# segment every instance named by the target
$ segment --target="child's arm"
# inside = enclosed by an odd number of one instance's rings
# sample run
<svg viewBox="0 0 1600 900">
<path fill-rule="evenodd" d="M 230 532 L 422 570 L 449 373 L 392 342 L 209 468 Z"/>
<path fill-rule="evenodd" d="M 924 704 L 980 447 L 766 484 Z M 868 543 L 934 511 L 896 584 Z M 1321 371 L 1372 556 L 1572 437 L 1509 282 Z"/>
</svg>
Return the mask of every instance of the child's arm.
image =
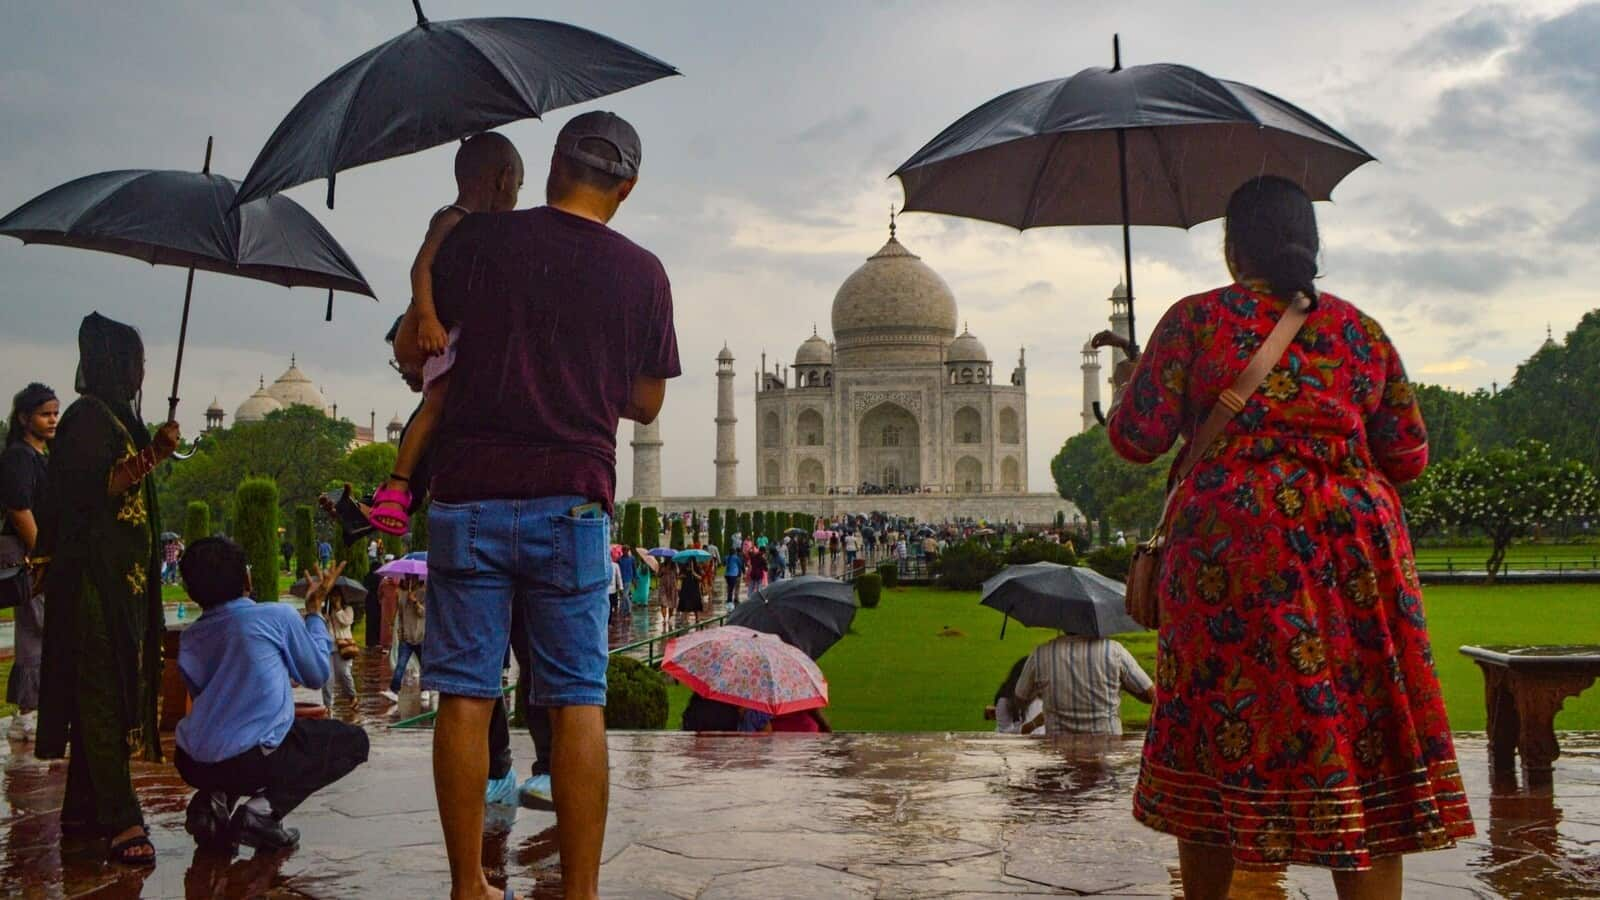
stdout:
<svg viewBox="0 0 1600 900">
<path fill-rule="evenodd" d="M 432 270 L 437 253 L 444 240 L 465 215 L 455 208 L 447 208 L 434 216 L 411 268 L 412 307 L 415 314 L 418 346 L 427 354 L 434 355 L 445 351 L 448 341 L 448 336 L 438 317 L 433 295 Z"/>
</svg>

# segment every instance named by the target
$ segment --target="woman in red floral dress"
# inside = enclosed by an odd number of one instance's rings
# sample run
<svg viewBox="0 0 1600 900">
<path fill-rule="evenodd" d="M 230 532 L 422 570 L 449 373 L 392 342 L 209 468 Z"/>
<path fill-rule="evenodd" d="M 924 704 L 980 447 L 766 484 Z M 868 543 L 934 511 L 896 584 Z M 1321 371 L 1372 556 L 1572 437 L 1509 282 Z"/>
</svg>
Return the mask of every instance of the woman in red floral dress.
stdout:
<svg viewBox="0 0 1600 900">
<path fill-rule="evenodd" d="M 1318 298 L 1298 337 L 1173 498 L 1162 576 L 1156 696 L 1133 805 L 1136 819 L 1178 838 L 1187 898 L 1226 897 L 1234 865 L 1306 864 L 1332 869 L 1340 897 L 1400 897 L 1402 853 L 1445 847 L 1473 832 L 1428 638 L 1413 554 L 1395 485 L 1418 477 L 1428 461 L 1425 426 L 1398 354 L 1379 325 L 1348 302 L 1313 288 L 1318 240 L 1312 203 L 1297 185 L 1282 179 L 1261 177 L 1238 189 L 1228 207 L 1226 251 L 1235 284 L 1178 301 L 1163 317 L 1142 356 L 1118 374 L 1130 379 L 1108 421 L 1111 444 L 1126 459 L 1148 463 L 1196 430 L 1221 393 L 1232 384 L 1294 296 Z"/>
</svg>

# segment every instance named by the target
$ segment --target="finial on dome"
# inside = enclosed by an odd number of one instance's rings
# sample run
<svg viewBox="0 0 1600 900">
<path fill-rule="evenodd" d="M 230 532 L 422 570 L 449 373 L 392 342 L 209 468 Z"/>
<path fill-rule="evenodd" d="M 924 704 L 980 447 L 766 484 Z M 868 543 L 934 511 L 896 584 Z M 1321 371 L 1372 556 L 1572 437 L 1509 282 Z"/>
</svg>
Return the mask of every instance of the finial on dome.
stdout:
<svg viewBox="0 0 1600 900">
<path fill-rule="evenodd" d="M 258 389 L 264 390 L 264 374 L 262 375 L 258 375 Z"/>
<path fill-rule="evenodd" d="M 896 235 L 896 210 L 895 205 L 891 202 L 890 209 L 889 226 L 890 238 L 894 239 Z"/>
<path fill-rule="evenodd" d="M 296 358 L 295 354 L 291 354 L 291 368 L 296 367 Z"/>
<path fill-rule="evenodd" d="M 813 321 L 813 337 L 818 336 L 817 324 Z"/>
</svg>

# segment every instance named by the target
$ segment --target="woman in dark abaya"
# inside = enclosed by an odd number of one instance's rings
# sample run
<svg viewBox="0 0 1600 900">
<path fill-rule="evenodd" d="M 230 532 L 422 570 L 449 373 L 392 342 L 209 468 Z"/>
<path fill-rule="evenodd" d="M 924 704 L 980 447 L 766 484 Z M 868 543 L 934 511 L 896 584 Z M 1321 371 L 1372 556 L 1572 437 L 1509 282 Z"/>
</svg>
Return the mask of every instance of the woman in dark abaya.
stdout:
<svg viewBox="0 0 1600 900">
<path fill-rule="evenodd" d="M 110 860 L 127 865 L 154 865 L 155 857 L 131 781 L 129 760 L 135 753 L 152 762 L 161 758 L 156 709 L 162 671 L 159 525 L 151 472 L 178 447 L 178 425 L 169 421 L 152 437 L 141 418 L 138 400 L 144 373 L 144 348 L 136 329 L 94 313 L 84 319 L 79 332 L 78 398 L 62 415 L 49 465 L 50 507 L 40 537 L 41 553 L 48 558 L 43 670 L 36 755 L 41 758 L 70 757 L 61 818 L 63 836 L 108 838 Z"/>
</svg>

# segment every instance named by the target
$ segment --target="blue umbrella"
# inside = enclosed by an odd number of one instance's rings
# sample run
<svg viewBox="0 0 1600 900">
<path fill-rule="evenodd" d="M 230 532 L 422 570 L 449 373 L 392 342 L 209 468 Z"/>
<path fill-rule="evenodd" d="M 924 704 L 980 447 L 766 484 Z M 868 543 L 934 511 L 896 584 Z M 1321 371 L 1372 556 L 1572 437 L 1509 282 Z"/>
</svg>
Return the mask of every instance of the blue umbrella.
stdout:
<svg viewBox="0 0 1600 900">
<path fill-rule="evenodd" d="M 665 547 L 658 547 L 648 551 L 649 555 L 657 558 L 670 559 L 675 557 L 678 553 L 678 551 Z"/>
<path fill-rule="evenodd" d="M 712 559 L 712 555 L 703 550 L 695 549 L 689 549 L 675 553 L 673 559 L 680 562 L 687 561 L 695 561 L 693 562 L 706 561 Z"/>
<path fill-rule="evenodd" d="M 336 172 L 446 144 L 520 119 L 541 117 L 547 111 L 598 98 L 677 73 L 675 67 L 603 35 L 564 23 L 524 18 L 481 18 L 433 22 L 424 17 L 419 0 L 413 0 L 418 25 L 346 64 L 306 93 L 273 132 L 246 176 L 237 202 L 246 203 L 322 177 L 328 180 L 327 205 L 333 207 Z"/>
</svg>

